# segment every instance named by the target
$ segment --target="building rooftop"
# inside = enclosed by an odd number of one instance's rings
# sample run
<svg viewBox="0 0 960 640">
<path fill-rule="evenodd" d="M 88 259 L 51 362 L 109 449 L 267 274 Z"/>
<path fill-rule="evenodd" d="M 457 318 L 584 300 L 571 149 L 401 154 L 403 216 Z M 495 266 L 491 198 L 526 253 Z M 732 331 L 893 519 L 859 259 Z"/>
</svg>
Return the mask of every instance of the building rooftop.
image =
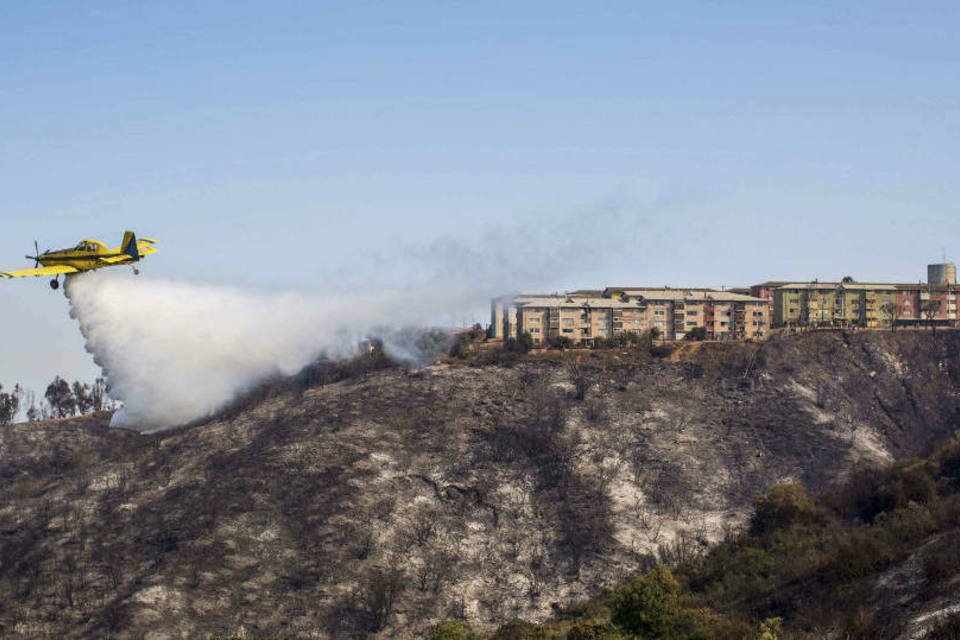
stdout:
<svg viewBox="0 0 960 640">
<path fill-rule="evenodd" d="M 603 308 L 637 308 L 639 301 L 625 301 L 609 298 L 566 295 L 558 296 L 540 296 L 518 300 L 519 305 L 525 307 L 547 307 L 580 308 L 588 307 Z"/>
<path fill-rule="evenodd" d="M 776 288 L 785 289 L 811 289 L 815 290 L 822 289 L 835 289 L 839 288 L 851 290 L 897 290 L 897 285 L 889 283 L 862 283 L 856 282 L 848 283 L 826 282 L 795 282 L 793 283 L 785 283 Z"/>
<path fill-rule="evenodd" d="M 544 306 L 559 307 L 580 307 L 635 308 L 644 301 L 689 301 L 746 302 L 766 302 L 766 300 L 733 292 L 704 289 L 629 289 L 617 292 L 612 296 L 580 295 L 576 292 L 560 295 L 547 295 L 515 297 L 514 301 L 521 306 L 538 307 Z"/>
<path fill-rule="evenodd" d="M 613 295 L 625 295 L 631 298 L 640 298 L 651 300 L 681 301 L 686 300 L 710 300 L 724 302 L 766 302 L 763 299 L 727 290 L 723 291 L 700 288 L 641 288 L 609 288 L 604 292 Z"/>
<path fill-rule="evenodd" d="M 785 282 L 776 284 L 774 288 L 785 289 L 805 289 L 809 290 L 828 289 L 835 289 L 839 288 L 851 290 L 884 290 L 888 291 L 905 290 L 915 290 L 919 289 L 926 290 L 944 291 L 950 289 L 960 289 L 959 285 L 937 284 L 930 284 L 922 282 L 910 283 L 873 283 L 853 282 L 849 283 L 835 282 Z M 774 286 L 771 282 L 754 286 Z"/>
</svg>

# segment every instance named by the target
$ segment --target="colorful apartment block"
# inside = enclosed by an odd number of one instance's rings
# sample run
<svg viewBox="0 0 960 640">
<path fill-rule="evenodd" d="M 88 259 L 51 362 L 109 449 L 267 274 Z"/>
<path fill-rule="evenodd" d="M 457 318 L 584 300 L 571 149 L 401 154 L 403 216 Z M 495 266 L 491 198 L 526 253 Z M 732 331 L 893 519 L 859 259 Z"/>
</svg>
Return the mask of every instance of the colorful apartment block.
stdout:
<svg viewBox="0 0 960 640">
<path fill-rule="evenodd" d="M 850 327 L 881 328 L 899 326 L 957 326 L 957 298 L 960 291 L 956 282 L 956 268 L 951 264 L 928 265 L 928 283 L 860 283 L 847 278 L 839 282 L 765 282 L 751 287 L 750 294 L 769 300 L 774 327 Z"/>
<path fill-rule="evenodd" d="M 897 286 L 890 284 L 864 284 L 848 282 L 833 283 L 811 282 L 807 283 L 787 283 L 775 289 L 773 300 L 775 326 L 850 327 L 856 326 L 874 328 L 892 325 L 898 292 Z"/>
<path fill-rule="evenodd" d="M 708 339 L 763 339 L 774 327 L 859 328 L 881 329 L 902 326 L 958 326 L 958 298 L 960 294 L 954 264 L 929 264 L 927 283 L 861 283 L 847 277 L 838 282 L 768 281 L 746 289 L 724 290 L 697 288 L 608 287 L 602 290 L 584 290 L 548 295 L 534 294 L 510 296 L 493 299 L 491 307 L 491 337 L 495 339 L 515 338 L 528 333 L 536 344 L 544 344 L 562 337 L 575 344 L 588 345 L 623 334 L 642 334 L 654 329 L 665 340 L 680 340 L 695 331 Z"/>
</svg>

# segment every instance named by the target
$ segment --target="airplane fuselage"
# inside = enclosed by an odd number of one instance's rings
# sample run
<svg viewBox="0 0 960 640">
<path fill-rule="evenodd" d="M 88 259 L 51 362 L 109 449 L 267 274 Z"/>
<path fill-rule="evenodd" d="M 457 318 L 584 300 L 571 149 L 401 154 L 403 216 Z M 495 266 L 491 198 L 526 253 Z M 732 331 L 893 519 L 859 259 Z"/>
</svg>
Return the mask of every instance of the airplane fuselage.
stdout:
<svg viewBox="0 0 960 640">
<path fill-rule="evenodd" d="M 50 286 L 55 289 L 59 287 L 59 276 L 67 277 L 71 274 L 90 271 L 115 266 L 133 266 L 145 256 L 156 252 L 154 239 L 146 238 L 138 241 L 133 231 L 126 231 L 120 247 L 112 248 L 97 240 L 83 240 L 73 248 L 49 251 L 25 258 L 35 261 L 35 268 L 0 272 L 0 278 L 5 279 L 32 276 L 54 276 Z M 138 272 L 134 266 L 134 273 Z"/>
<path fill-rule="evenodd" d="M 112 252 L 98 253 L 82 252 L 74 250 L 64 250 L 42 254 L 39 258 L 39 263 L 44 267 L 67 265 L 75 268 L 79 271 L 87 271 L 105 267 L 132 263 L 137 261 L 122 253 Z M 121 258 L 125 259 L 107 262 L 105 258 Z"/>
</svg>

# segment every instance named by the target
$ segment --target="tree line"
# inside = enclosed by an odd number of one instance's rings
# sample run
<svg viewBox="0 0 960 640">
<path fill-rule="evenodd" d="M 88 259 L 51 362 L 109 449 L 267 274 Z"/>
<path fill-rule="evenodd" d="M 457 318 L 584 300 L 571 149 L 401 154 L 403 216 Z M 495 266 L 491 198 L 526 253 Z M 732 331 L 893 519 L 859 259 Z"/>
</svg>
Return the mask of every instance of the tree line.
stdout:
<svg viewBox="0 0 960 640">
<path fill-rule="evenodd" d="M 17 383 L 9 393 L 0 384 L 0 425 L 6 425 L 21 420 L 32 422 L 57 418 L 65 418 L 114 409 L 116 405 L 108 396 L 106 379 L 98 377 L 92 385 L 78 381 L 71 383 L 57 375 L 48 386 L 42 398 L 38 398 L 34 391 Z"/>
</svg>

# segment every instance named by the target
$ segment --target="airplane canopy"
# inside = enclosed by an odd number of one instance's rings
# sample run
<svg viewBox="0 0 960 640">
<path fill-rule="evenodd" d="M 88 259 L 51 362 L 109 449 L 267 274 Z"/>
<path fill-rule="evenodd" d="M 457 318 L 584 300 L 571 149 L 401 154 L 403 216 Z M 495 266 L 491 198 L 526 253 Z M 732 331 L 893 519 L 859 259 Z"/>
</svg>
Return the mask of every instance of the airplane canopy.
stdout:
<svg viewBox="0 0 960 640">
<path fill-rule="evenodd" d="M 77 245 L 76 249 L 82 251 L 100 252 L 102 250 L 106 250 L 107 248 L 105 244 L 99 241 L 95 240 L 83 240 Z"/>
</svg>

